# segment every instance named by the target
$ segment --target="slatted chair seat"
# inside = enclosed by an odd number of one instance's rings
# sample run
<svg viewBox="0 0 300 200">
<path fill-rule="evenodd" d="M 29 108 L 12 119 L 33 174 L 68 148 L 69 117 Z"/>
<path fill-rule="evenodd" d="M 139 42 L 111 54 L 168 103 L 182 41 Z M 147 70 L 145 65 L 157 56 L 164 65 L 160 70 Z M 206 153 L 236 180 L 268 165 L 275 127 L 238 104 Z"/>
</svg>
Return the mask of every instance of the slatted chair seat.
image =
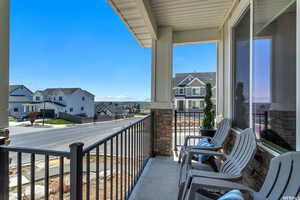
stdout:
<svg viewBox="0 0 300 200">
<path fill-rule="evenodd" d="M 218 189 L 225 191 L 229 191 L 234 189 L 238 189 L 244 193 L 249 193 L 254 200 L 269 200 L 292 199 L 300 199 L 300 152 L 289 152 L 282 155 L 276 157 L 271 160 L 270 166 L 266 177 L 263 185 L 259 191 L 257 192 L 246 186 L 238 183 L 216 179 L 197 177 L 190 181 L 187 185 L 187 187 L 181 199 L 183 200 L 214 199 L 212 198 L 205 197 L 198 192 L 203 188 Z"/>
<path fill-rule="evenodd" d="M 254 156 L 256 151 L 256 139 L 252 129 L 248 128 L 241 133 L 237 135 L 233 148 L 230 154 L 228 155 L 219 152 L 200 150 L 191 150 L 183 157 L 183 161 L 181 165 L 179 181 L 179 190 L 178 199 L 181 199 L 182 194 L 194 177 L 202 177 L 236 181 L 242 177 L 242 173 Z M 192 161 L 192 156 L 202 154 L 223 157 L 225 161 L 221 165 L 217 173 L 212 171 L 208 173 L 207 171 L 195 170 Z"/>
<path fill-rule="evenodd" d="M 214 150 L 218 150 L 222 148 L 225 141 L 230 131 L 231 127 L 231 120 L 226 118 L 219 123 L 219 126 L 214 136 L 215 137 L 197 136 L 189 136 L 185 137 L 185 141 L 183 146 L 182 146 L 180 150 L 178 162 L 180 163 L 184 154 L 185 153 L 192 149 Z M 203 147 L 195 145 L 189 145 L 189 141 L 194 140 L 199 140 L 204 138 L 208 138 L 213 146 L 209 147 Z"/>
</svg>

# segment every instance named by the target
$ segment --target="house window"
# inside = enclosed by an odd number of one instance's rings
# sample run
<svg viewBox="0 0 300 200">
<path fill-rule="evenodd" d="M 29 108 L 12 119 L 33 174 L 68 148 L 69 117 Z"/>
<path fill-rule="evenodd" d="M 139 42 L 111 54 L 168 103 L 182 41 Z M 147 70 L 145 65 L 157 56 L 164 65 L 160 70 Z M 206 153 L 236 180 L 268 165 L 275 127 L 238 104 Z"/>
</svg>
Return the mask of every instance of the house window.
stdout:
<svg viewBox="0 0 300 200">
<path fill-rule="evenodd" d="M 84 111 L 84 107 L 81 107 L 81 111 Z"/>
<path fill-rule="evenodd" d="M 73 112 L 73 108 L 70 108 L 69 111 L 72 112 Z"/>
<path fill-rule="evenodd" d="M 203 86 L 200 90 L 200 94 L 201 96 L 205 96 L 206 94 L 206 90 Z"/>
<path fill-rule="evenodd" d="M 85 97 L 82 97 L 82 101 L 85 101 Z"/>
<path fill-rule="evenodd" d="M 179 89 L 179 93 L 180 95 L 184 94 L 184 89 L 182 88 Z"/>
<path fill-rule="evenodd" d="M 253 63 L 253 128 L 258 138 L 260 138 L 264 144 L 274 146 L 280 146 L 287 150 L 296 150 L 296 57 L 296 3 L 288 7 L 287 5 L 292 1 L 282 1 L 274 10 L 273 1 L 263 0 L 258 1 L 254 1 L 254 20 Z M 265 13 L 263 17 L 260 13 Z"/>
<path fill-rule="evenodd" d="M 40 101 L 40 97 L 38 96 L 37 95 L 35 99 L 37 100 L 35 101 Z"/>
<path fill-rule="evenodd" d="M 192 88 L 192 95 L 196 95 L 194 96 L 199 95 L 200 95 L 200 88 Z"/>
<path fill-rule="evenodd" d="M 15 111 L 13 112 L 19 112 L 19 109 L 17 108 L 12 109 Z"/>
<path fill-rule="evenodd" d="M 61 96 L 59 96 L 59 101 L 63 101 L 63 97 Z"/>
<path fill-rule="evenodd" d="M 233 29 L 233 90 L 233 127 L 240 129 L 244 129 L 249 127 L 249 104 L 250 96 L 249 98 L 250 82 L 250 10 L 249 8 L 243 16 L 242 16 L 240 20 Z"/>
</svg>

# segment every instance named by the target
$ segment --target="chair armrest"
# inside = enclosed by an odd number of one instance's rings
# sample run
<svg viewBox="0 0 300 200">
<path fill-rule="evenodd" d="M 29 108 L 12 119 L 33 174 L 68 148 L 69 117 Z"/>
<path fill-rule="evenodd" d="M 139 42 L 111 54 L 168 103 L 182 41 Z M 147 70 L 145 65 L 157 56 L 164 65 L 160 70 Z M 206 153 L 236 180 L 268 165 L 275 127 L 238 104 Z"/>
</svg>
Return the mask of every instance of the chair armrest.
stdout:
<svg viewBox="0 0 300 200">
<path fill-rule="evenodd" d="M 191 183 L 193 188 L 196 185 L 201 187 L 210 188 L 219 189 L 227 191 L 235 189 L 241 190 L 243 192 L 248 192 L 252 197 L 254 196 L 256 192 L 250 188 L 246 186 L 239 183 L 228 181 L 216 179 L 206 178 L 199 177 L 194 177 Z"/>
<path fill-rule="evenodd" d="M 206 136 L 186 136 L 185 139 L 184 146 L 186 147 L 189 140 L 192 139 L 200 139 L 207 138 L 211 140 L 213 138 Z"/>
<path fill-rule="evenodd" d="M 210 178 L 226 180 L 237 181 L 241 179 L 242 177 L 242 175 L 241 174 L 237 175 L 228 174 L 217 172 L 204 171 L 194 170 L 190 170 L 189 173 L 189 177 L 193 177 L 191 178 L 198 177 Z"/>
<path fill-rule="evenodd" d="M 188 146 L 188 147 L 189 150 L 194 149 L 205 150 L 216 151 L 222 149 L 222 146 L 209 146 L 211 147 L 207 146 L 208 147 L 204 146 Z"/>
<path fill-rule="evenodd" d="M 220 156 L 225 158 L 227 157 L 226 154 L 225 154 L 221 152 L 212 151 L 208 150 L 196 149 L 191 149 L 186 152 L 190 155 L 188 156 L 190 156 L 202 154 L 207 155 L 216 156 Z"/>
</svg>

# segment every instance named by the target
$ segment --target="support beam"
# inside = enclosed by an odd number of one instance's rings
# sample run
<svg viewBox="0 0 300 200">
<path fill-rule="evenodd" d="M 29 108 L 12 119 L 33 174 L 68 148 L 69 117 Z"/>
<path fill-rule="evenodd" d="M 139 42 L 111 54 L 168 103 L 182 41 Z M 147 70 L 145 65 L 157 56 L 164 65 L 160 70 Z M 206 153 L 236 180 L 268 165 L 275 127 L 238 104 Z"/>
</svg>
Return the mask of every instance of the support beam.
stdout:
<svg viewBox="0 0 300 200">
<path fill-rule="evenodd" d="M 166 27 L 162 28 L 159 28 L 159 40 L 153 40 L 152 49 L 152 93 L 151 98 L 152 108 L 161 109 L 172 109 L 172 62 L 173 58 L 172 33 L 172 27 Z"/>
<path fill-rule="evenodd" d="M 137 5 L 138 9 L 140 12 L 150 33 L 154 40 L 158 40 L 157 25 L 155 18 L 152 13 L 151 8 L 150 1 L 148 0 L 136 0 Z"/>
<path fill-rule="evenodd" d="M 1 0 L 0 3 L 0 131 L 8 127 L 8 104 L 9 76 L 9 0 Z"/>
<path fill-rule="evenodd" d="M 175 31 L 173 34 L 173 43 L 176 45 L 182 45 L 200 43 L 215 42 L 219 40 L 220 40 L 219 35 L 218 29 L 216 28 L 206 28 L 208 29 L 203 29 L 184 31 Z"/>
</svg>

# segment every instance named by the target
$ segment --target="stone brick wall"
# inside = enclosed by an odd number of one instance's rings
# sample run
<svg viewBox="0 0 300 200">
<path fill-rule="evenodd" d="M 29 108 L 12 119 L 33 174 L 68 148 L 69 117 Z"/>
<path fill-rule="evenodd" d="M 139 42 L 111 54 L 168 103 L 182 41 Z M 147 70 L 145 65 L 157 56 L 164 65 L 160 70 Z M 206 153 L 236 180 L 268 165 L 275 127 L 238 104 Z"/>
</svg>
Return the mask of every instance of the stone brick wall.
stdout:
<svg viewBox="0 0 300 200">
<path fill-rule="evenodd" d="M 152 112 L 153 122 L 153 151 L 155 155 L 170 156 L 172 155 L 172 126 L 173 110 L 171 109 L 152 109 L 151 112 Z"/>
<path fill-rule="evenodd" d="M 260 146 L 258 144 L 257 148 L 257 151 L 253 159 L 245 170 L 243 176 L 242 183 L 247 185 L 253 189 L 257 191 L 260 189 L 265 179 L 269 167 L 270 161 L 273 157 L 273 155 L 268 151 L 267 151 Z M 224 153 L 229 154 L 233 146 L 235 139 L 236 133 L 232 131 L 226 141 L 225 144 Z"/>
<path fill-rule="evenodd" d="M 271 129 L 277 133 L 280 136 L 294 149 L 296 149 L 296 112 L 294 111 L 278 111 L 272 110 L 269 112 L 270 116 L 270 125 Z"/>
</svg>

